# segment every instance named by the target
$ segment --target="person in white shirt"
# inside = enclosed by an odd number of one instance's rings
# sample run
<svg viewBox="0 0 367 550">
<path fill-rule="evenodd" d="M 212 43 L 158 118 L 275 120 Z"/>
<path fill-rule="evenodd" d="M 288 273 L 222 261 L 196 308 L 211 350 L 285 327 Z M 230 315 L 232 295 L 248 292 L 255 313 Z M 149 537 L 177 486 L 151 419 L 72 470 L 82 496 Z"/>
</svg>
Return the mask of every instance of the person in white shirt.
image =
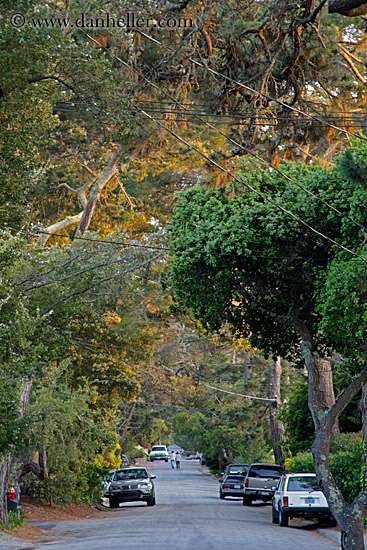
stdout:
<svg viewBox="0 0 367 550">
<path fill-rule="evenodd" d="M 175 468 L 176 462 L 176 456 L 174 452 L 175 451 L 171 451 L 170 455 L 171 467 L 173 469 Z"/>
</svg>

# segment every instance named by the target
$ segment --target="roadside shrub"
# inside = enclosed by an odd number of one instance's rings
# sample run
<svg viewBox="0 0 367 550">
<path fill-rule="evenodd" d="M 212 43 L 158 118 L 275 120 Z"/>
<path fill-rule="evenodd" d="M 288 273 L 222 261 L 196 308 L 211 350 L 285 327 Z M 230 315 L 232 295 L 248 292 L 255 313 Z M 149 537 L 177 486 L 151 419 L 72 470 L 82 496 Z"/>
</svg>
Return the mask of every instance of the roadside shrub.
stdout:
<svg viewBox="0 0 367 550">
<path fill-rule="evenodd" d="M 19 508 L 15 510 L 9 510 L 8 515 L 8 519 L 6 527 L 8 530 L 12 530 L 16 527 L 20 526 L 23 523 L 24 519 L 24 512 L 20 509 Z"/>
<path fill-rule="evenodd" d="M 361 444 L 356 434 L 343 434 L 334 445 L 335 450 L 339 448 L 336 452 L 330 453 L 330 466 L 332 474 L 346 501 L 349 503 L 362 491 L 362 482 L 363 462 Z M 285 467 L 287 471 L 291 473 L 310 472 L 315 472 L 312 454 L 309 450 L 290 457 L 285 460 Z M 350 435 L 354 437 L 346 437 Z M 354 444 L 350 445 L 354 440 Z"/>
<path fill-rule="evenodd" d="M 286 458 L 284 464 L 286 471 L 291 473 L 308 472 L 315 472 L 312 453 L 309 451 L 304 451 L 306 452 L 301 452 L 293 456 Z"/>
<path fill-rule="evenodd" d="M 346 451 L 341 451 L 330 455 L 330 465 L 333 476 L 345 499 L 349 504 L 362 491 L 362 478 L 363 464 L 361 444 L 358 443 L 348 450 Z"/>
</svg>

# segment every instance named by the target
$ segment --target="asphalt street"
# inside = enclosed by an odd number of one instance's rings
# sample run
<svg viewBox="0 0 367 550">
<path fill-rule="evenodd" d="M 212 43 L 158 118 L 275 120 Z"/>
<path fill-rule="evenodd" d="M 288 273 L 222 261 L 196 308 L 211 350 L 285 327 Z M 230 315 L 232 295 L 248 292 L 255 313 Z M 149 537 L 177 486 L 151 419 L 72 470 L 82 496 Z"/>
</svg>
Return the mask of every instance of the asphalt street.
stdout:
<svg viewBox="0 0 367 550">
<path fill-rule="evenodd" d="M 271 506 L 260 503 L 244 508 L 241 500 L 229 498 L 220 501 L 218 494 L 219 486 L 217 479 L 204 473 L 197 461 L 182 460 L 181 470 L 172 470 L 169 464 L 162 462 L 155 462 L 147 467 L 158 477 L 155 481 L 157 505 L 149 508 L 143 503 L 121 504 L 119 509 L 109 511 L 109 516 L 103 519 L 51 522 L 31 522 L 46 529 L 51 541 L 40 545 L 28 545 L 38 550 L 191 550 L 195 549 L 206 550 L 278 550 L 291 549 L 328 550 L 339 548 L 338 544 L 319 534 L 311 523 L 301 525 L 292 521 L 289 529 L 271 524 Z"/>
</svg>

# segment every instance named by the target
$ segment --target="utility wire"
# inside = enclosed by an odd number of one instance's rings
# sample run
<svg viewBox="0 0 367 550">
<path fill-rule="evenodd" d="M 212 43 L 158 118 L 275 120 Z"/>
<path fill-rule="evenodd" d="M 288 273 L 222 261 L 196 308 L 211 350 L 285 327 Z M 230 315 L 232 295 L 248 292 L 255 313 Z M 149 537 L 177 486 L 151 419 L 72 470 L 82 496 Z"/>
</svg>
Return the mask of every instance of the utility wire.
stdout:
<svg viewBox="0 0 367 550">
<path fill-rule="evenodd" d="M 72 241 L 77 240 L 105 244 L 109 244 L 124 247 L 135 247 L 143 249 L 149 249 L 166 251 L 170 251 L 171 248 L 146 245 L 135 244 L 118 241 L 113 241 L 105 239 L 95 239 L 86 237 L 72 236 L 68 234 L 49 233 L 44 231 L 33 232 L 19 228 L 8 226 L 9 229 L 28 235 L 31 235 L 36 237 L 42 234 L 64 238 L 68 238 Z M 326 262 L 330 261 L 330 258 L 296 256 L 278 256 L 246 254 L 212 252 L 210 255 L 224 257 L 240 257 L 245 259 L 248 258 L 278 260 L 283 260 L 290 259 L 292 260 Z M 364 260 L 364 258 L 353 258 L 353 260 Z"/>
<path fill-rule="evenodd" d="M 137 108 L 141 113 L 154 122 L 160 127 L 168 132 L 178 140 L 185 144 L 186 146 L 195 151 L 209 162 L 231 177 L 236 181 L 249 189 L 256 194 L 262 197 L 265 201 L 269 202 L 286 214 L 294 219 L 322 238 L 330 242 L 341 249 L 367 262 L 367 259 L 361 256 L 357 253 L 342 245 L 314 228 L 309 224 L 287 209 L 278 204 L 278 203 L 236 176 L 229 170 L 220 165 L 212 159 L 211 159 L 202 151 L 179 136 L 169 128 L 163 125 L 157 120 L 142 109 Z M 273 100 L 291 110 L 303 114 L 321 122 L 322 120 L 307 114 L 276 99 L 261 93 L 263 96 Z M 227 79 L 247 89 L 256 93 L 256 91 L 207 67 L 208 70 L 219 76 Z M 131 70 L 133 70 L 149 82 L 141 73 L 132 67 L 115 54 L 113 54 L 114 58 Z M 80 29 L 86 37 L 103 49 L 108 53 L 108 49 L 82 29 Z M 172 48 L 163 44 L 147 35 L 140 30 L 136 29 L 139 33 L 145 36 L 150 40 L 162 46 L 167 48 L 173 52 Z M 339 129 L 346 133 L 362 139 L 362 137 L 345 130 Z M 190 61 L 199 66 L 204 67 L 201 63 L 189 58 Z M 338 127 L 329 124 L 327 125 L 338 130 Z M 155 87 L 159 89 L 155 84 Z"/>
<path fill-rule="evenodd" d="M 310 191 L 290 177 L 285 174 L 278 168 L 274 166 L 268 161 L 259 156 L 248 148 L 241 144 L 240 144 L 216 128 L 196 115 L 201 121 L 205 123 L 211 128 L 240 148 L 248 153 L 259 161 L 264 163 L 273 169 L 283 177 L 300 188 L 309 195 L 321 202 L 336 213 L 348 219 L 353 223 L 365 231 L 367 231 L 367 228 L 346 214 L 344 214 L 336 208 L 331 205 L 326 201 Z M 168 93 L 162 90 L 154 83 L 148 79 L 139 71 L 124 61 L 119 57 L 113 54 L 115 58 L 125 66 L 134 71 L 141 77 L 161 93 L 162 93 L 174 101 L 177 105 L 181 105 L 175 98 Z M 192 147 L 184 140 L 183 140 L 165 126 L 161 125 L 159 121 L 147 114 L 147 112 L 137 107 L 136 109 L 150 117 L 155 122 L 168 131 L 175 137 L 184 142 L 187 146 Z M 202 154 L 207 160 L 236 179 L 234 175 L 229 171 L 213 161 L 206 155 Z M 335 244 L 336 242 L 314 229 L 308 224 L 296 216 L 300 222 L 307 226 L 319 235 L 328 239 Z M 108 52 L 107 48 L 106 48 L 84 31 L 82 32 L 93 41 Z M 261 195 L 274 204 L 279 207 L 279 205 L 274 201 L 261 194 Z M 255 190 L 237 178 L 240 183 L 245 185 L 253 191 Z M 280 208 L 284 211 L 295 217 L 292 213 L 281 207 Z M 350 250 L 345 248 L 337 242 L 337 245 L 351 252 Z M 197 153 L 201 154 L 198 149 L 196 149 L 192 146 Z M 357 253 L 351 253 L 359 257 L 360 257 Z M 309 116 L 301 111 L 300 111 L 304 115 Z M 259 194 L 261 192 L 254 191 Z"/>
<path fill-rule="evenodd" d="M 260 91 L 258 91 L 217 71 L 190 57 L 187 59 L 193 64 L 200 67 L 213 74 L 247 90 L 257 95 L 259 95 L 270 101 L 273 101 L 286 108 L 292 111 L 322 123 L 334 129 L 342 132 L 348 135 L 367 141 L 367 138 L 336 126 L 315 116 L 305 112 L 280 100 Z M 148 35 L 139 29 L 134 28 L 134 30 L 149 40 L 170 51 L 175 52 L 173 48 Z"/>
<path fill-rule="evenodd" d="M 150 115 L 143 110 L 140 110 L 146 117 L 156 123 L 160 127 L 168 132 L 191 149 L 195 151 L 209 162 L 231 177 L 240 184 L 246 187 L 266 201 L 269 202 L 286 214 L 294 219 L 322 238 L 327 240 L 341 249 L 359 258 L 364 261 L 367 261 L 367 258 L 362 257 L 357 253 L 342 245 L 333 239 L 327 236 L 314 228 L 309 224 L 293 213 L 280 205 L 275 201 L 260 191 L 254 188 L 244 181 L 239 178 L 229 170 L 220 165 L 212 159 L 211 159 L 202 151 L 195 146 L 186 141 L 185 139 L 178 135 L 169 128 L 157 121 Z"/>
</svg>

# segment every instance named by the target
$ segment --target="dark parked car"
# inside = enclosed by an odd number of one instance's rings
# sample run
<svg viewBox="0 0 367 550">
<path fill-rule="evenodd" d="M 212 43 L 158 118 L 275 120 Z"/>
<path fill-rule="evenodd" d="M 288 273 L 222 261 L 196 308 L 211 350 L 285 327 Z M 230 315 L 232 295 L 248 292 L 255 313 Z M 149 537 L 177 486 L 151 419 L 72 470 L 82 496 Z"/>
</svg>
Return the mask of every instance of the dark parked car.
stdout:
<svg viewBox="0 0 367 550">
<path fill-rule="evenodd" d="M 226 469 L 224 476 L 220 482 L 219 497 L 224 500 L 226 496 L 236 496 L 243 497 L 244 481 L 245 476 L 248 468 L 248 464 L 229 464 Z"/>
<path fill-rule="evenodd" d="M 274 495 L 275 487 L 278 483 L 280 477 L 284 474 L 284 470 L 282 466 L 278 464 L 254 463 L 249 468 L 244 483 L 243 505 L 251 505 L 253 500 L 261 500 L 265 502 L 271 501 Z"/>
<path fill-rule="evenodd" d="M 157 476 L 149 474 L 145 467 L 131 467 L 129 468 L 121 468 L 114 471 L 109 487 L 104 492 L 104 496 L 109 498 L 109 503 L 111 508 L 118 508 L 121 502 L 126 502 L 141 501 L 146 502 L 148 506 L 156 505 L 154 484 L 152 480 Z"/>
</svg>

